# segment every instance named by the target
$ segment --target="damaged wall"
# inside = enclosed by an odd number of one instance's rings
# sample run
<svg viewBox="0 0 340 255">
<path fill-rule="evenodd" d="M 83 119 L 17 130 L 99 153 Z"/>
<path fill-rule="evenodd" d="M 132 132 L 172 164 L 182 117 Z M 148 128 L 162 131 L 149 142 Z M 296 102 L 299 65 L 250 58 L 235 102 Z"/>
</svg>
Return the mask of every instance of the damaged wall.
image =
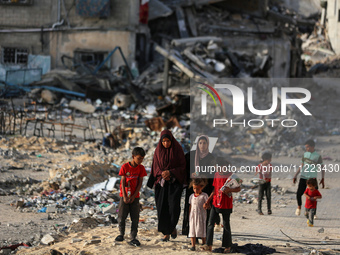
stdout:
<svg viewBox="0 0 340 255">
<path fill-rule="evenodd" d="M 340 54 L 340 0 L 328 0 L 327 3 L 327 12 L 328 26 L 329 36 L 332 46 L 333 50 L 337 53 L 335 54 Z"/>
<path fill-rule="evenodd" d="M 284 0 L 284 3 L 287 8 L 296 12 L 300 15 L 306 18 L 308 18 L 312 16 L 315 16 L 321 13 L 321 9 L 320 0 L 298 0 L 300 1 L 292 0 Z"/>
<path fill-rule="evenodd" d="M 24 28 L 28 28 L 46 26 L 44 27 L 51 26 L 56 20 L 56 16 L 52 13 L 53 4 L 54 6 L 58 1 L 43 0 L 35 0 L 32 5 L 16 5 L 14 4 L 0 5 L 0 20 L 1 28 L 13 28 L 17 27 Z"/>
<path fill-rule="evenodd" d="M 72 26 L 79 27 L 101 27 L 103 28 L 124 30 L 128 29 L 133 31 L 139 23 L 139 0 L 123 0 L 125 1 L 117 0 L 110 0 L 110 14 L 107 18 L 89 17 L 80 16 L 77 12 L 77 5 L 74 5 L 74 1 L 65 0 L 65 6 L 66 10 L 70 10 L 68 16 L 69 21 Z M 57 5 L 55 4 L 53 8 L 55 14 Z M 90 2 L 89 0 L 84 2 Z"/>
<path fill-rule="evenodd" d="M 41 33 L 0 33 L 0 80 L 6 80 L 6 70 L 15 70 L 23 68 L 36 68 L 35 62 L 36 58 L 29 58 L 31 56 L 42 55 L 49 56 L 49 50 L 45 47 L 42 51 L 41 42 Z M 28 57 L 27 65 L 19 64 L 8 64 L 4 63 L 1 54 L 3 54 L 1 49 L 4 47 L 27 48 L 30 55 Z M 47 42 L 49 38 L 46 32 L 43 37 L 43 41 Z M 29 61 L 33 59 L 33 62 Z M 1 11 L 1 6 L 0 9 Z"/>
<path fill-rule="evenodd" d="M 270 68 L 269 73 L 270 77 L 283 78 L 290 77 L 290 56 L 291 44 L 289 38 L 285 37 L 279 38 L 267 38 L 266 40 L 262 40 L 256 37 L 240 36 L 236 36 L 232 37 L 223 37 L 223 44 L 227 47 L 234 51 L 250 55 L 260 53 L 260 54 L 265 52 L 272 57 L 273 61 L 272 62 L 273 66 Z"/>
<path fill-rule="evenodd" d="M 41 39 L 41 33 L 30 33 L 26 32 L 28 33 L 0 33 L 0 48 L 5 47 L 28 48 L 28 50 L 29 54 L 44 55 L 49 55 L 49 47 L 43 47 L 43 49 L 42 50 Z M 50 41 L 49 40 L 49 34 L 44 32 L 43 36 L 43 40 L 46 42 Z"/>
<path fill-rule="evenodd" d="M 86 11 L 93 11 L 94 7 L 92 1 L 84 0 L 79 1 L 63 0 L 54 1 L 46 0 L 34 0 L 32 5 L 24 5 L 12 4 L 0 5 L 0 47 L 9 47 L 24 48 L 28 50 L 28 54 L 39 55 L 51 55 L 52 59 L 51 68 L 62 67 L 60 57 L 64 54 L 72 57 L 75 49 L 85 49 L 98 50 L 110 52 L 117 46 L 121 46 L 123 53 L 130 64 L 135 54 L 135 38 L 139 28 L 139 0 L 111 0 L 107 2 L 109 7 L 106 12 L 107 17 L 90 17 Z M 124 63 L 117 52 L 111 59 L 111 67 L 115 67 Z M 88 4 L 89 8 L 84 8 L 84 13 L 80 13 L 78 3 L 82 3 L 81 8 Z M 106 1 L 98 1 L 97 3 Z"/>
<path fill-rule="evenodd" d="M 122 1 L 118 0 L 111 0 L 110 5 L 109 16 L 105 18 L 80 16 L 77 12 L 77 1 L 65 0 L 60 0 L 60 20 L 58 20 L 58 1 L 42 0 L 34 0 L 32 5 L 20 5 L 12 4 L 0 5 L 0 20 L 1 28 L 40 28 L 43 26 L 44 28 L 51 27 L 56 22 L 64 20 L 63 24 L 67 24 L 68 21 L 71 27 L 75 27 L 118 28 L 122 30 L 128 27 L 132 29 L 134 26 L 138 25 L 139 19 L 138 13 L 139 11 L 139 0 L 126 0 Z M 65 5 L 65 9 L 63 6 L 63 1 Z"/>
<path fill-rule="evenodd" d="M 124 31 L 84 31 L 80 32 L 59 33 L 51 35 L 51 47 L 50 52 L 52 59 L 52 67 L 62 67 L 61 56 L 65 54 L 73 57 L 74 50 L 78 48 L 99 51 L 107 51 L 107 53 L 111 52 L 116 46 L 120 46 L 128 62 L 130 62 L 133 60 L 135 53 L 135 33 Z M 118 51 L 111 57 L 111 67 L 116 67 L 120 65 L 124 64 L 123 60 Z"/>
</svg>

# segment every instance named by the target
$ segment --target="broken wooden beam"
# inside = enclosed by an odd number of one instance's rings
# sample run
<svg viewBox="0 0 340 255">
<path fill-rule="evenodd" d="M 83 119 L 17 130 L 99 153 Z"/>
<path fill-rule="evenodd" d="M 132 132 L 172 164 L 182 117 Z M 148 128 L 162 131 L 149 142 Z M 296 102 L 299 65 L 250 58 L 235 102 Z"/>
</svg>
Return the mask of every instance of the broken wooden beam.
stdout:
<svg viewBox="0 0 340 255">
<path fill-rule="evenodd" d="M 186 48 L 183 53 L 184 53 L 185 56 L 200 67 L 201 68 L 203 69 L 211 72 L 213 69 L 202 60 L 200 59 L 195 55 L 191 52 L 191 48 Z"/>
<path fill-rule="evenodd" d="M 229 23 L 221 23 L 218 25 L 209 25 L 206 27 L 213 29 L 221 30 L 231 32 L 245 33 L 264 34 L 273 34 L 275 31 L 275 26 L 274 26 L 270 24 L 266 25 L 262 25 L 248 24 L 245 26 L 241 24 Z"/>
<path fill-rule="evenodd" d="M 213 41 L 217 43 L 222 43 L 222 38 L 211 36 L 204 36 L 200 37 L 196 37 L 180 39 L 175 39 L 171 41 L 171 44 L 177 47 L 178 46 L 191 46 L 195 44 L 196 43 L 207 43 L 211 41 Z"/>
<path fill-rule="evenodd" d="M 159 69 L 159 65 L 153 63 L 136 79 L 135 83 L 138 87 L 139 86 L 147 79 L 147 77 L 151 74 L 157 73 L 160 68 Z"/>
<path fill-rule="evenodd" d="M 167 58 L 172 62 L 184 73 L 190 78 L 194 78 L 197 76 L 191 69 L 184 61 L 173 54 L 169 52 L 163 48 L 158 45 L 155 48 L 156 51 L 162 55 Z"/>
</svg>

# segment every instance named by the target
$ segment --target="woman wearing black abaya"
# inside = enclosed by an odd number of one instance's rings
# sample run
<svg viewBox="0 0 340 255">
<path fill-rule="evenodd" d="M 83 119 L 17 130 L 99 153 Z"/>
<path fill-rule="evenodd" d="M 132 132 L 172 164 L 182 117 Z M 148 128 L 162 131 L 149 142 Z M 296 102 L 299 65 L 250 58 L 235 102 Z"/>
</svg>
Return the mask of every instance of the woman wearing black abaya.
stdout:
<svg viewBox="0 0 340 255">
<path fill-rule="evenodd" d="M 186 167 L 188 183 L 190 183 L 191 179 L 197 174 L 196 167 L 199 166 L 201 170 L 205 170 L 205 167 L 211 166 L 215 166 L 215 159 L 213 155 L 209 151 L 209 137 L 204 135 L 199 137 L 196 150 L 188 152 L 185 156 L 186 162 Z M 186 191 L 185 201 L 185 205 L 183 218 L 182 235 L 188 235 L 189 231 L 189 199 L 190 195 L 194 193 L 192 188 L 187 188 Z M 208 181 L 208 185 L 203 189 L 203 192 L 207 193 L 209 196 L 213 190 L 213 176 L 206 175 L 199 173 L 197 177 L 202 178 L 206 177 Z M 208 215 L 207 218 L 208 220 L 210 210 L 207 210 Z M 191 174 L 195 173 L 194 176 Z"/>
<path fill-rule="evenodd" d="M 186 173 L 185 166 L 186 164 L 183 150 L 180 144 L 179 144 L 168 129 L 161 132 L 161 137 L 155 151 L 152 165 L 151 174 L 154 180 L 155 190 L 155 196 L 158 218 L 158 231 L 163 233 L 164 235 L 163 241 L 168 241 L 171 235 L 172 238 L 176 238 L 177 234 L 176 226 L 178 222 L 180 214 L 180 203 L 183 186 L 186 182 Z"/>
</svg>

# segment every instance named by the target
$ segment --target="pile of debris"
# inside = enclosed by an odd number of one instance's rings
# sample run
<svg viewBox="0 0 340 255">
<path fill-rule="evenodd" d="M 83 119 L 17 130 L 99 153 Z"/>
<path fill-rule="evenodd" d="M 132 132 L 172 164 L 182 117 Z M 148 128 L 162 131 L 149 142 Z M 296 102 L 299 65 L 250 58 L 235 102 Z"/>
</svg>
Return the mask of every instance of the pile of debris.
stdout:
<svg viewBox="0 0 340 255">
<path fill-rule="evenodd" d="M 141 75 L 144 79 L 149 76 L 149 80 L 144 81 L 145 86 L 158 80 L 160 90 L 163 82 L 163 92 L 167 88 L 175 85 L 188 83 L 188 78 L 195 79 L 202 78 L 212 83 L 220 77 L 302 77 L 304 73 L 304 64 L 301 59 L 302 49 L 299 37 L 303 34 L 307 35 L 312 32 L 321 12 L 321 7 L 305 1 L 299 5 L 282 1 L 260 1 L 250 5 L 241 1 L 191 1 L 183 0 L 177 1 L 167 0 L 159 1 L 150 1 L 150 10 L 149 25 L 152 38 L 157 44 L 155 50 L 170 61 L 170 65 L 165 61 L 163 77 L 155 73 L 162 68 L 162 63 L 156 62 Z M 136 84 L 140 85 L 141 79 Z"/>
<path fill-rule="evenodd" d="M 325 25 L 323 25 L 319 22 L 317 22 L 314 29 L 312 33 L 306 33 L 302 34 L 300 38 L 302 42 L 302 47 L 301 45 L 303 51 L 302 58 L 305 62 L 306 67 L 308 72 L 307 76 L 312 76 L 319 73 L 325 72 L 329 69 L 340 69 L 335 65 L 329 63 L 331 59 L 337 58 L 335 52 L 333 51 Z"/>
</svg>

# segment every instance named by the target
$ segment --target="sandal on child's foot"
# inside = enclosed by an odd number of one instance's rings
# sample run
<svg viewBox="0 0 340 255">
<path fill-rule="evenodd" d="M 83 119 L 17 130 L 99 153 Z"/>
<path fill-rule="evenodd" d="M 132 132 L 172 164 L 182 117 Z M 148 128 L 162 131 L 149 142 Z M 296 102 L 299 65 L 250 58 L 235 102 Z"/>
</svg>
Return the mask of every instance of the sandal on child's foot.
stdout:
<svg viewBox="0 0 340 255">
<path fill-rule="evenodd" d="M 295 215 L 299 216 L 301 212 L 301 209 L 297 208 L 295 212 Z"/>
<path fill-rule="evenodd" d="M 208 244 L 205 244 L 199 248 L 203 251 L 211 251 L 212 249 L 212 247 L 207 245 Z"/>
<path fill-rule="evenodd" d="M 141 245 L 139 241 L 136 239 L 134 239 L 129 242 L 127 243 L 129 244 L 136 247 Z"/>
<path fill-rule="evenodd" d="M 258 209 L 255 211 L 258 212 L 259 215 L 264 215 L 262 211 Z"/>
<path fill-rule="evenodd" d="M 170 237 L 167 235 L 165 235 L 163 239 L 160 240 L 164 242 L 165 242 L 169 241 Z"/>
<path fill-rule="evenodd" d="M 195 247 L 192 247 L 187 250 L 191 251 L 195 251 L 196 250 Z"/>
</svg>

